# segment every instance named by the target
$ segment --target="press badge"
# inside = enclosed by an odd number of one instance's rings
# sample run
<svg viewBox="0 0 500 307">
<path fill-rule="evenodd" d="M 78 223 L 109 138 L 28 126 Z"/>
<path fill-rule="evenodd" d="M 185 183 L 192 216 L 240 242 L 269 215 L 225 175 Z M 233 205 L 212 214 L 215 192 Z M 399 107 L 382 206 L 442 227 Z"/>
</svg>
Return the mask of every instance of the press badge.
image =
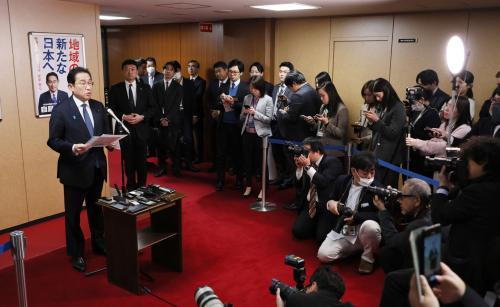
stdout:
<svg viewBox="0 0 500 307">
<path fill-rule="evenodd" d="M 342 235 L 347 236 L 355 236 L 357 235 L 356 230 L 356 226 L 350 225 L 344 225 L 341 232 L 342 232 Z"/>
</svg>

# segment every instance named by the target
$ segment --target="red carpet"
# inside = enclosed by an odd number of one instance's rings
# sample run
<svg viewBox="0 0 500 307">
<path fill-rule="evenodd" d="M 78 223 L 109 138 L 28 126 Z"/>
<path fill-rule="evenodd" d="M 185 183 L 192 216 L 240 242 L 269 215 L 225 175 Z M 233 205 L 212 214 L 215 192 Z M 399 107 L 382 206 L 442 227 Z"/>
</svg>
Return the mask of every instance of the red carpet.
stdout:
<svg viewBox="0 0 500 307">
<path fill-rule="evenodd" d="M 242 200 L 238 192 L 232 189 L 230 181 L 223 192 L 214 192 L 214 175 L 205 172 L 197 173 L 183 172 L 183 178 L 165 177 L 158 179 L 151 176 L 150 181 L 174 188 L 187 196 L 183 202 L 183 236 L 184 270 L 181 274 L 170 272 L 149 263 L 149 249 L 141 257 L 141 268 L 155 278 L 153 283 L 144 278 L 143 283 L 157 295 L 179 306 L 195 306 L 194 293 L 198 286 L 206 284 L 213 288 L 223 302 L 230 302 L 237 306 L 275 306 L 275 298 L 267 291 L 272 277 L 293 285 L 292 268 L 283 264 L 284 256 L 291 253 L 305 258 L 308 277 L 319 263 L 315 255 L 318 247 L 313 241 L 299 241 L 292 239 L 290 229 L 296 214 L 282 209 L 266 213 L 253 212 L 247 208 L 253 200 Z M 65 254 L 64 241 L 64 222 L 62 217 L 23 229 L 28 237 L 26 269 L 29 306 L 168 306 L 151 295 L 137 296 L 108 283 L 105 272 L 89 277 L 73 270 Z M 377 306 L 383 283 L 383 272 L 379 268 L 370 276 L 359 276 L 356 271 L 358 263 L 357 258 L 333 266 L 343 276 L 347 290 L 343 299 L 348 300 L 357 306 Z M 0 256 L 0 290 L 0 306 L 17 306 L 17 294 L 14 269 L 11 265 L 11 256 L 7 253 Z M 103 267 L 106 258 L 93 255 L 87 245 L 87 271 Z M 120 183 L 120 177 L 118 152 L 110 156 L 111 183 Z M 272 201 L 282 205 L 294 198 L 291 191 L 273 191 L 269 194 Z M 82 224 L 88 237 L 85 214 L 82 213 Z M 8 235 L 1 235 L 0 242 L 4 242 Z"/>
</svg>

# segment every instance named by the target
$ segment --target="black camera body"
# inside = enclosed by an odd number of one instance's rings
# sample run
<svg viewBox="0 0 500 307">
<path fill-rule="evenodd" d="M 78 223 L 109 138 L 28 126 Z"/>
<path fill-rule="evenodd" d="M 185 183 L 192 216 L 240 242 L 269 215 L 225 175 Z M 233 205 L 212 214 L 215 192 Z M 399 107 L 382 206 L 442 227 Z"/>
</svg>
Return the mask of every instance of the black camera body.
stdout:
<svg viewBox="0 0 500 307">
<path fill-rule="evenodd" d="M 302 147 L 304 146 L 293 144 L 288 144 L 288 148 L 287 146 L 288 152 L 292 153 L 294 157 L 299 157 L 302 155 L 307 158 L 309 153 L 310 152 Z"/>
<path fill-rule="evenodd" d="M 344 225 L 344 219 L 352 217 L 354 214 L 353 210 L 345 205 L 345 204 L 339 202 L 337 206 L 337 209 L 339 213 L 339 217 L 338 218 L 335 226 L 333 230 L 338 233 L 340 233 L 341 232 Z"/>
<path fill-rule="evenodd" d="M 446 166 L 446 171 L 451 172 L 456 170 L 460 160 L 460 148 L 456 147 L 446 147 L 446 157 L 435 157 L 425 156 L 425 166 L 435 171 L 440 171 L 443 166 Z"/>
<path fill-rule="evenodd" d="M 273 278 L 271 282 L 271 286 L 269 288 L 271 294 L 275 295 L 278 288 L 280 289 L 280 295 L 282 299 L 286 301 L 289 295 L 304 290 L 304 283 L 307 277 L 305 269 L 305 263 L 304 259 L 294 255 L 287 255 L 284 260 L 285 264 L 294 268 L 293 273 L 294 280 L 297 286 L 293 287 L 281 282 L 277 279 Z"/>
<path fill-rule="evenodd" d="M 385 202 L 389 202 L 395 200 L 401 196 L 402 192 L 395 188 L 390 187 L 390 186 L 383 188 L 384 187 L 370 186 L 365 186 L 365 189 L 378 196 L 384 200 Z"/>
<path fill-rule="evenodd" d="M 411 104 L 413 104 L 415 101 L 420 100 L 424 97 L 424 90 L 422 87 L 418 86 L 413 86 L 415 87 L 410 87 L 406 88 L 406 100 Z"/>
</svg>

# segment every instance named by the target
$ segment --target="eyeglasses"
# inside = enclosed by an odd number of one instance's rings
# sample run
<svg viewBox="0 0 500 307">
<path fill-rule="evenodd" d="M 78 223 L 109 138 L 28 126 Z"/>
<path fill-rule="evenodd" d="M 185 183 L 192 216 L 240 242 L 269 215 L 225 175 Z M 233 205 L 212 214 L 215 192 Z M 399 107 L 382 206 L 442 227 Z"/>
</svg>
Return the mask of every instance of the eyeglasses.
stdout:
<svg viewBox="0 0 500 307">
<path fill-rule="evenodd" d="M 74 84 L 81 87 L 88 87 L 86 86 L 93 87 L 94 83 L 93 81 L 88 81 L 90 82 L 81 81 L 83 82 L 78 82 Z"/>
<path fill-rule="evenodd" d="M 239 74 L 240 72 L 241 71 L 229 70 L 229 73 L 232 74 Z"/>
</svg>

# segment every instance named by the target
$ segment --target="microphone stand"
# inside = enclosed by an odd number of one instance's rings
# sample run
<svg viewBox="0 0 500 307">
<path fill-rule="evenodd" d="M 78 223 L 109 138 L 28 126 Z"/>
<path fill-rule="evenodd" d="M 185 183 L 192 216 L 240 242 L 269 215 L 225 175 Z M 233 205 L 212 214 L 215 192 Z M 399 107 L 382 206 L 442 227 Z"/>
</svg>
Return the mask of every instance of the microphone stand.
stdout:
<svg viewBox="0 0 500 307">
<path fill-rule="evenodd" d="M 125 177 L 125 163 L 122 146 L 123 142 L 121 142 L 120 147 L 120 151 L 121 171 L 121 185 L 122 195 L 125 195 L 127 191 L 126 192 Z M 123 122 L 119 119 L 118 119 L 114 113 L 111 108 L 106 108 L 106 110 L 109 114 L 116 122 L 120 124 L 118 127 L 119 129 L 120 134 L 124 132 L 126 132 L 130 137 L 130 132 Z"/>
</svg>

